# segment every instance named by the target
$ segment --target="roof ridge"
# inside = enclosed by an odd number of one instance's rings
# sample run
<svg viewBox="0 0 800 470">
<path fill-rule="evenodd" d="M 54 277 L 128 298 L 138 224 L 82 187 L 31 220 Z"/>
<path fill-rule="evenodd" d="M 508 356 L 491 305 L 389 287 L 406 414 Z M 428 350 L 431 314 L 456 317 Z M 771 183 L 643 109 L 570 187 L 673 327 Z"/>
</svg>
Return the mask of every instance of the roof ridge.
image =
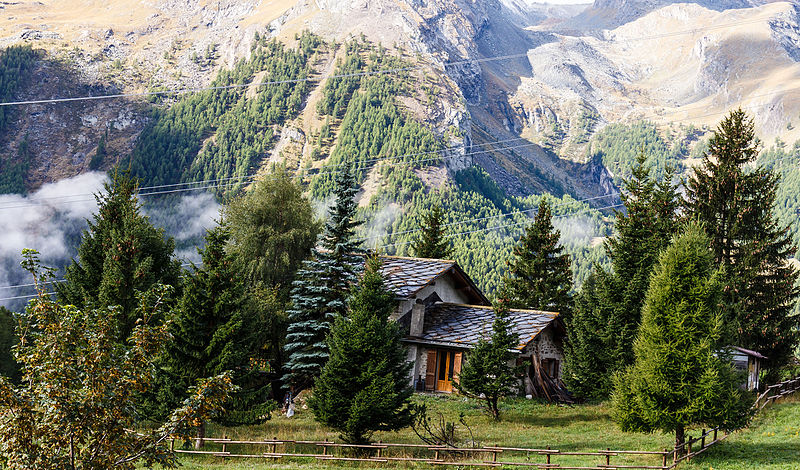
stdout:
<svg viewBox="0 0 800 470">
<path fill-rule="evenodd" d="M 457 264 L 455 260 L 432 258 L 410 257 L 406 256 L 388 255 L 379 255 L 379 258 L 398 259 L 411 260 L 432 261 L 436 261 Z"/>
<path fill-rule="evenodd" d="M 534 313 L 546 314 L 554 316 L 559 316 L 561 312 L 556 312 L 540 310 L 530 309 L 509 308 L 510 311 L 516 311 Z M 470 304 L 465 304 L 453 302 L 443 302 L 437 302 L 434 304 L 443 304 L 475 308 L 488 309 L 494 309 L 494 306 L 486 306 Z"/>
</svg>

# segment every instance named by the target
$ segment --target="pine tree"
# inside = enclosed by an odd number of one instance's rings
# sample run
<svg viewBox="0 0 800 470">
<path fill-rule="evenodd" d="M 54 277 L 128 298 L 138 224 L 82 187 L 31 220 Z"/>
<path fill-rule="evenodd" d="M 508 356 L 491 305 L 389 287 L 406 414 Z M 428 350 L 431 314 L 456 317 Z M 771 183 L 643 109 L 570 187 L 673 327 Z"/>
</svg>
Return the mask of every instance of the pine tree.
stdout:
<svg viewBox="0 0 800 470">
<path fill-rule="evenodd" d="M 480 397 L 484 401 L 487 412 L 496 420 L 500 419 L 499 404 L 500 398 L 512 394 L 520 384 L 520 380 L 517 376 L 515 367 L 509 365 L 515 360 L 515 355 L 511 351 L 517 348 L 519 344 L 519 337 L 513 333 L 506 301 L 501 301 L 494 307 L 495 319 L 492 325 L 492 334 L 490 342 L 481 338 L 467 356 L 466 361 L 457 380 L 454 385 L 459 392 L 472 397 Z"/>
<path fill-rule="evenodd" d="M 538 309 L 558 312 L 568 318 L 572 308 L 571 290 L 572 276 L 570 257 L 559 244 L 560 232 L 553 227 L 551 209 L 546 199 L 542 198 L 533 223 L 526 228 L 525 232 L 513 250 L 514 256 L 508 263 L 507 271 L 501 289 L 501 297 L 510 300 L 510 307 Z"/>
<path fill-rule="evenodd" d="M 410 364 L 406 358 L 407 354 L 401 342 L 401 332 L 398 324 L 390 320 L 390 316 L 397 306 L 394 294 L 388 290 L 381 275 L 379 258 L 368 257 L 366 270 L 349 301 L 349 316 L 337 315 L 328 340 L 330 356 L 314 386 L 314 393 L 309 403 L 316 420 L 342 433 L 342 438 L 351 443 L 367 443 L 373 431 L 382 430 L 386 431 L 400 429 L 411 424 L 410 398 L 413 392 L 409 383 Z"/>
<path fill-rule="evenodd" d="M 422 223 L 420 228 L 421 232 L 419 237 L 415 241 L 413 245 L 413 251 L 416 257 L 422 258 L 441 259 L 451 259 L 453 253 L 453 249 L 450 243 L 446 238 L 446 231 L 443 225 L 445 215 L 440 205 L 437 204 L 429 211 L 424 214 Z"/>
<path fill-rule="evenodd" d="M 259 364 L 261 354 L 262 332 L 248 307 L 246 286 L 235 265 L 235 258 L 226 251 L 230 235 L 227 225 L 223 224 L 208 231 L 205 238 L 205 247 L 199 251 L 203 263 L 201 267 L 193 266 L 193 272 L 187 276 L 184 292 L 171 328 L 173 340 L 168 344 L 165 365 L 168 380 L 162 398 L 168 410 L 185 400 L 187 388 L 201 378 L 232 371 L 233 383 L 239 387 L 227 409 L 217 420 L 227 424 L 253 424 L 267 419 L 275 403 L 269 400 L 269 381 Z"/>
<path fill-rule="evenodd" d="M 669 247 L 662 253 L 654 270 L 645 300 L 641 326 L 634 346 L 635 362 L 627 371 L 615 377 L 613 400 L 614 418 L 625 431 L 652 432 L 656 430 L 676 433 L 676 444 L 683 444 L 685 428 L 692 425 L 722 426 L 728 429 L 736 428 L 746 421 L 749 405 L 745 392 L 739 389 L 739 379 L 723 350 L 723 316 L 721 311 L 722 291 L 724 284 L 723 271 L 714 268 L 713 254 L 708 249 L 710 241 L 699 224 L 686 225 L 682 234 L 674 237 Z"/>
<path fill-rule="evenodd" d="M 794 287 L 798 278 L 798 271 L 788 261 L 796 251 L 786 227 L 781 227 L 773 215 L 778 178 L 772 171 L 762 168 L 748 169 L 758 156 L 758 142 L 755 136 L 753 120 L 740 109 L 730 113 L 720 124 L 710 140 L 703 162 L 686 184 L 687 199 L 685 208 L 688 215 L 705 223 L 711 237 L 711 245 L 716 264 L 725 268 L 729 281 L 725 290 L 728 322 L 735 327 L 734 340 L 741 346 L 758 351 L 768 357 L 769 373 L 774 379 L 778 368 L 787 362 L 798 343 L 800 319 L 791 315 L 800 291 Z"/>
<path fill-rule="evenodd" d="M 145 292 L 159 283 L 179 288 L 180 262 L 173 257 L 174 239 L 165 237 L 163 229 L 156 229 L 145 215 L 140 214 L 140 206 L 137 200 L 137 182 L 126 174 L 114 173 L 111 182 L 104 185 L 105 192 L 95 196 L 99 207 L 87 230 L 83 232 L 81 245 L 78 249 L 78 261 L 74 260 L 67 268 L 65 277 L 67 282 L 59 285 L 58 294 L 62 302 L 80 306 L 120 306 L 116 312 L 120 340 L 128 337 L 136 321 L 137 292 Z"/>
<path fill-rule="evenodd" d="M 292 307 L 289 313 L 289 325 L 286 337 L 285 354 L 288 358 L 284 367 L 287 371 L 284 380 L 301 389 L 311 385 L 328 359 L 328 347 L 325 340 L 335 316 L 346 314 L 346 303 L 351 287 L 357 280 L 356 276 L 363 259 L 360 254 L 361 250 L 354 236 L 355 230 L 361 222 L 355 220 L 357 188 L 351 170 L 347 166 L 336 176 L 335 203 L 330 209 L 320 248 L 315 248 L 311 259 L 304 262 L 293 284 L 291 299 Z"/>
<path fill-rule="evenodd" d="M 616 211 L 615 227 L 617 234 L 606 242 L 606 249 L 613 269 L 609 272 L 599 266 L 591 283 L 585 284 L 577 297 L 574 318 L 569 321 L 568 333 L 570 340 L 566 348 L 567 365 L 565 378 L 571 390 L 579 396 L 595 401 L 606 399 L 611 390 L 611 379 L 614 372 L 622 370 L 633 363 L 634 358 L 632 346 L 640 324 L 644 294 L 647 290 L 651 273 L 660 251 L 667 245 L 675 230 L 678 201 L 676 189 L 672 182 L 672 171 L 668 170 L 663 180 L 655 181 L 646 165 L 646 156 L 642 151 L 638 156 L 630 179 L 625 181 L 621 197 L 626 211 Z"/>
</svg>

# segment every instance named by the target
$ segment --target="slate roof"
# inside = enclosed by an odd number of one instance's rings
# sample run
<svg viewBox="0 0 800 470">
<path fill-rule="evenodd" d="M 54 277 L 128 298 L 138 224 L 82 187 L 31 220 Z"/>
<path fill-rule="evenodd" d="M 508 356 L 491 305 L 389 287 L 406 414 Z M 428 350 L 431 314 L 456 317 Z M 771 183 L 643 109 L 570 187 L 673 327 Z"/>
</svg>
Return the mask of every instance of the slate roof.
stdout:
<svg viewBox="0 0 800 470">
<path fill-rule="evenodd" d="M 488 301 L 455 261 L 434 259 L 400 257 L 392 256 L 381 256 L 382 273 L 387 283 L 397 296 L 403 298 L 411 298 L 419 291 L 446 273 L 452 270 L 470 286 L 473 293 L 483 303 L 488 304 Z"/>
<path fill-rule="evenodd" d="M 495 318 L 493 307 L 446 303 L 440 302 L 430 306 L 426 309 L 422 337 L 413 339 L 420 342 L 447 345 L 470 348 L 482 337 L 488 339 L 491 334 L 492 324 Z M 557 318 L 558 313 L 533 310 L 512 309 L 509 314 L 514 330 L 519 336 L 520 343 L 517 349 L 521 349 Z"/>
</svg>

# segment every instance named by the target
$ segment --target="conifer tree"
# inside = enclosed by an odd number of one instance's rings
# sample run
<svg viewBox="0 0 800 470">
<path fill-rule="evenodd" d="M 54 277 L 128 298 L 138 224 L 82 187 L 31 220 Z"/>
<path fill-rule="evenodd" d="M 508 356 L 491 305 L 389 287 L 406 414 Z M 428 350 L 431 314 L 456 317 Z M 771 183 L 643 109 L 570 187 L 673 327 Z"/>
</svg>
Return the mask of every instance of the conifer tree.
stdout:
<svg viewBox="0 0 800 470">
<path fill-rule="evenodd" d="M 638 156 L 630 179 L 625 181 L 621 197 L 625 210 L 616 212 L 616 235 L 606 241 L 605 248 L 613 266 L 610 272 L 598 266 L 591 282 L 585 283 L 577 297 L 574 316 L 569 322 L 568 334 L 570 339 L 566 348 L 567 365 L 565 378 L 571 390 L 579 396 L 595 401 L 605 399 L 611 391 L 611 378 L 615 372 L 623 369 L 633 363 L 633 344 L 640 323 L 644 294 L 648 290 L 650 276 L 659 253 L 668 243 L 675 231 L 678 201 L 676 189 L 672 182 L 672 171 L 668 170 L 663 180 L 655 182 L 645 164 L 646 157 L 642 151 Z"/>
<path fill-rule="evenodd" d="M 259 364 L 261 358 L 262 331 L 247 304 L 246 286 L 235 265 L 235 258 L 226 251 L 230 235 L 227 225 L 222 224 L 206 232 L 205 247 L 199 251 L 202 257 L 202 267 L 193 266 L 194 273 L 188 274 L 183 294 L 171 328 L 173 340 L 167 346 L 165 364 L 168 381 L 165 385 L 164 404 L 168 410 L 185 400 L 187 387 L 201 378 L 232 371 L 232 381 L 239 387 L 226 410 L 217 420 L 229 424 L 253 424 L 267 419 L 275 404 L 269 398 L 269 380 Z"/>
<path fill-rule="evenodd" d="M 723 271 L 715 268 L 709 239 L 699 224 L 693 223 L 686 226 L 682 234 L 674 237 L 672 242 L 659 258 L 646 295 L 640 329 L 634 346 L 635 362 L 629 369 L 615 377 L 613 400 L 614 418 L 625 431 L 652 432 L 656 430 L 675 432 L 677 445 L 684 443 L 685 428 L 694 425 L 722 426 L 727 429 L 734 429 L 746 421 L 749 405 L 732 365 L 724 353 L 722 303 Z"/>
<path fill-rule="evenodd" d="M 509 351 L 517 348 L 519 344 L 519 337 L 513 333 L 506 301 L 501 300 L 494 306 L 495 319 L 492 325 L 492 335 L 490 341 L 481 338 L 472 350 L 468 352 L 466 361 L 462 367 L 460 375 L 454 385 L 458 391 L 468 396 L 481 398 L 484 402 L 486 411 L 496 420 L 500 419 L 499 404 L 500 398 L 512 394 L 520 384 L 520 380 L 517 376 L 515 367 L 511 366 L 516 355 Z"/>
<path fill-rule="evenodd" d="M 413 392 L 409 383 L 410 364 L 406 358 L 407 354 L 401 342 L 401 332 L 398 324 L 389 319 L 396 306 L 395 295 L 387 289 L 381 274 L 379 258 L 373 256 L 368 258 L 365 272 L 349 300 L 349 316 L 337 315 L 328 340 L 330 356 L 314 386 L 314 393 L 309 403 L 316 420 L 342 433 L 342 438 L 351 443 L 367 443 L 375 430 L 398 430 L 411 424 L 412 418 L 409 400 Z"/>
<path fill-rule="evenodd" d="M 685 208 L 688 215 L 705 223 L 711 237 L 711 246 L 715 262 L 726 269 L 729 287 L 725 289 L 728 322 L 736 328 L 732 339 L 741 346 L 755 350 L 768 357 L 769 374 L 775 379 L 777 368 L 786 363 L 797 345 L 800 318 L 791 315 L 800 292 L 795 287 L 799 272 L 788 261 L 796 253 L 787 228 L 780 226 L 773 215 L 778 178 L 772 171 L 763 168 L 747 169 L 757 157 L 759 144 L 755 136 L 753 120 L 740 109 L 730 113 L 719 125 L 709 142 L 701 167 L 697 168 L 686 185 L 687 200 Z"/>
<path fill-rule="evenodd" d="M 533 223 L 526 228 L 525 232 L 513 250 L 514 256 L 508 263 L 508 267 L 501 289 L 501 298 L 509 299 L 510 307 L 538 309 L 558 312 L 568 318 L 572 308 L 572 301 L 570 293 L 572 285 L 572 274 L 570 257 L 559 244 L 560 232 L 553 227 L 550 203 L 542 197 Z"/>
<path fill-rule="evenodd" d="M 355 230 L 362 222 L 355 220 L 357 187 L 350 168 L 346 167 L 336 175 L 335 203 L 329 210 L 329 218 L 325 226 L 320 248 L 315 248 L 311 259 L 304 262 L 294 282 L 291 296 L 292 308 L 288 313 L 289 325 L 286 337 L 285 354 L 288 358 L 284 368 L 288 371 L 283 379 L 300 389 L 310 386 L 321 371 L 328 358 L 328 348 L 325 340 L 335 316 L 346 314 L 346 304 L 350 289 L 357 279 L 356 275 L 363 260 L 360 247 L 354 236 Z"/>
<path fill-rule="evenodd" d="M 174 243 L 172 238 L 165 237 L 163 229 L 156 229 L 150 222 L 148 217 L 141 214 L 137 196 L 137 182 L 127 174 L 115 172 L 110 183 L 104 184 L 104 192 L 95 196 L 99 207 L 87 230 L 83 232 L 81 245 L 78 249 L 78 260 L 74 260 L 67 268 L 65 277 L 67 282 L 59 285 L 58 292 L 60 299 L 65 303 L 81 306 L 93 306 L 97 307 L 120 306 L 116 313 L 120 341 L 128 337 L 136 321 L 137 293 L 146 292 L 157 284 L 179 287 L 180 263 L 173 257 Z"/>
<path fill-rule="evenodd" d="M 443 259 L 451 259 L 453 251 L 451 244 L 446 238 L 446 231 L 443 225 L 445 215 L 440 204 L 435 204 L 432 209 L 424 214 L 419 237 L 414 241 L 413 249 L 415 256 L 420 258 Z"/>
</svg>

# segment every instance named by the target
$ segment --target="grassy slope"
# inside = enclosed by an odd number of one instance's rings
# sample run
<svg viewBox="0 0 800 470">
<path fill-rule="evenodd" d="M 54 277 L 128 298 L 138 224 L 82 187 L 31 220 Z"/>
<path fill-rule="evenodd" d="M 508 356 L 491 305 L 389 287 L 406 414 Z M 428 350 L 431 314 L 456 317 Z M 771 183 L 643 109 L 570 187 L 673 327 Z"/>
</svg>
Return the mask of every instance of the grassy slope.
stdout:
<svg viewBox="0 0 800 470">
<path fill-rule="evenodd" d="M 653 435 L 621 433 L 610 419 L 608 406 L 592 405 L 569 407 L 548 406 L 520 399 L 505 402 L 503 421 L 495 424 L 484 416 L 475 403 L 459 397 L 423 397 L 430 409 L 443 413 L 449 420 L 455 420 L 463 412 L 478 441 L 485 446 L 500 443 L 505 446 L 540 447 L 548 446 L 565 451 L 594 451 L 606 448 L 635 450 L 661 450 L 671 444 L 672 436 L 658 433 Z M 681 467 L 690 470 L 700 469 L 733 470 L 757 468 L 771 470 L 800 469 L 800 398 L 790 402 L 776 405 L 768 409 L 747 429 L 735 434 L 706 454 Z M 336 433 L 326 431 L 315 424 L 309 410 L 300 410 L 294 419 L 278 417 L 262 426 L 231 429 L 213 429 L 211 434 L 217 436 L 225 432 L 230 437 L 266 438 L 274 436 L 298 439 L 337 439 Z M 237 460 L 225 462 L 219 459 L 197 458 L 186 458 L 181 461 L 187 469 L 339 468 L 391 468 L 363 464 L 355 467 L 345 463 L 325 465 L 320 462 L 305 460 L 270 462 Z M 409 429 L 394 433 L 378 433 L 374 439 L 394 442 L 419 443 L 419 439 Z M 555 456 L 552 463 L 569 464 L 599 464 L 597 457 L 571 458 Z M 468 440 L 469 434 L 463 430 L 460 438 Z M 645 460 L 654 465 L 660 464 L 657 459 Z M 413 466 L 407 468 L 429 468 L 422 465 Z M 624 462 L 615 458 L 614 463 Z"/>
</svg>

